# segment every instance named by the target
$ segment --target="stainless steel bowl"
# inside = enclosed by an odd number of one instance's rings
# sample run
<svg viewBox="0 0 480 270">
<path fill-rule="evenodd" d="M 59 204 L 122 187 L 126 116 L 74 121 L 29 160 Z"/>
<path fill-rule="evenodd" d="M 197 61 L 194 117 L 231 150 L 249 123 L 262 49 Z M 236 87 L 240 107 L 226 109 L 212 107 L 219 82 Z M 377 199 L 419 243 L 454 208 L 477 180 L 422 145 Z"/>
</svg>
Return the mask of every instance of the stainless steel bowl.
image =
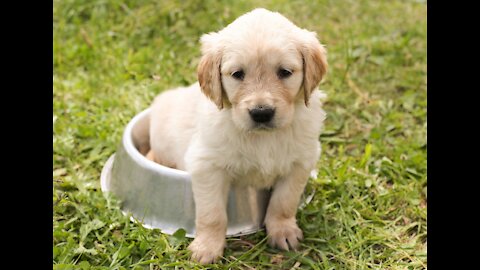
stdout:
<svg viewBox="0 0 480 270">
<path fill-rule="evenodd" d="M 121 143 L 116 153 L 109 158 L 104 167 L 101 174 L 101 187 L 103 192 L 112 192 L 122 203 L 122 211 L 126 214 L 130 213 L 134 220 L 141 223 L 148 228 L 159 228 L 163 233 L 172 234 L 182 227 L 185 231 L 187 237 L 195 237 L 195 207 L 190 176 L 187 172 L 166 167 L 149 160 L 141 154 L 137 148 L 142 143 L 148 142 L 148 139 L 132 136 L 133 132 L 141 126 L 149 116 L 150 108 L 133 117 L 125 129 Z M 248 187 L 231 186 L 227 208 L 228 221 L 227 236 L 236 236 L 254 233 L 263 228 L 263 222 L 271 191 L 265 190 L 258 190 Z"/>
</svg>

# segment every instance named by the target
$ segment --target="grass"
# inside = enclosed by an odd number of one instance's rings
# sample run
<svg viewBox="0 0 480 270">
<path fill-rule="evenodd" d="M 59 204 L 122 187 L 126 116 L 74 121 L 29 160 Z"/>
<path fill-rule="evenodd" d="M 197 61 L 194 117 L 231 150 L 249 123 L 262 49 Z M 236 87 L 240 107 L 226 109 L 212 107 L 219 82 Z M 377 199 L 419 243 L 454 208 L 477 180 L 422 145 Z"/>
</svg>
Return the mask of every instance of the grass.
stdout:
<svg viewBox="0 0 480 270">
<path fill-rule="evenodd" d="M 426 268 L 426 52 L 426 3 L 422 1 L 356 1 L 350 0 L 292 1 L 283 0 L 261 1 L 152 1 L 142 0 L 118 1 L 54 0 L 54 83 L 53 228 L 53 269 L 196 269 L 202 267 L 189 261 L 186 248 L 191 240 L 179 234 L 172 236 L 131 223 L 120 211 L 118 201 L 113 198 L 106 199 L 100 189 L 99 179 L 101 168 L 109 156 L 115 152 L 125 126 L 133 116 L 148 106 L 158 93 L 171 87 L 193 83 L 199 58 L 199 38 L 202 33 L 219 30 L 244 12 L 259 6 L 279 11 L 302 27 L 318 32 L 320 39 L 328 47 L 330 68 L 327 78 L 321 86 L 330 97 L 324 108 L 328 113 L 325 132 L 321 137 L 323 153 L 318 165 L 318 177 L 311 179 L 304 194 L 313 196 L 310 203 L 296 215 L 305 236 L 300 252 L 281 252 L 266 246 L 264 231 L 245 237 L 228 239 L 223 261 L 207 267 L 223 269 L 422 269 Z"/>
</svg>

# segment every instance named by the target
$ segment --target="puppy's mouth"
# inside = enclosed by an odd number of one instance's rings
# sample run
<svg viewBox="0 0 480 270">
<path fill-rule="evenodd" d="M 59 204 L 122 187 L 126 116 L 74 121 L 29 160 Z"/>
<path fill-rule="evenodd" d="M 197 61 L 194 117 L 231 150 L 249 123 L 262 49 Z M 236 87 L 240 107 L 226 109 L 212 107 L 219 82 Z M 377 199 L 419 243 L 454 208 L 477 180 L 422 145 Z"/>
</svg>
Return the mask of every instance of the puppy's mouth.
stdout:
<svg viewBox="0 0 480 270">
<path fill-rule="evenodd" d="M 270 131 L 276 128 L 276 126 L 272 123 L 254 123 L 251 128 L 251 131 Z"/>
</svg>

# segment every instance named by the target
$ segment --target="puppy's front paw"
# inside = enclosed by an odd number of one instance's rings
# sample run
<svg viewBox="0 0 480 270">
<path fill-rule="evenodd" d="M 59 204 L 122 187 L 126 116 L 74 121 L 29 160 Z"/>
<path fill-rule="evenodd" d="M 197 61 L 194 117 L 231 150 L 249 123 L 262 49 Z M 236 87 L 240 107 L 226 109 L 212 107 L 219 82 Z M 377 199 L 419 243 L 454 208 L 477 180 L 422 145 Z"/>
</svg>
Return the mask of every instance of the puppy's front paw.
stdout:
<svg viewBox="0 0 480 270">
<path fill-rule="evenodd" d="M 289 245 L 293 250 L 297 250 L 299 244 L 299 240 L 303 240 L 303 234 L 300 228 L 297 226 L 295 218 L 289 219 L 280 219 L 270 220 L 266 222 L 266 226 L 268 238 L 268 243 L 270 246 L 285 250 L 289 250 Z"/>
<path fill-rule="evenodd" d="M 188 249 L 192 252 L 191 259 L 201 264 L 207 264 L 216 262 L 223 254 L 223 250 L 225 246 L 225 239 L 215 239 L 211 238 L 209 239 L 202 237 L 196 237 L 193 242 L 189 245 Z"/>
</svg>

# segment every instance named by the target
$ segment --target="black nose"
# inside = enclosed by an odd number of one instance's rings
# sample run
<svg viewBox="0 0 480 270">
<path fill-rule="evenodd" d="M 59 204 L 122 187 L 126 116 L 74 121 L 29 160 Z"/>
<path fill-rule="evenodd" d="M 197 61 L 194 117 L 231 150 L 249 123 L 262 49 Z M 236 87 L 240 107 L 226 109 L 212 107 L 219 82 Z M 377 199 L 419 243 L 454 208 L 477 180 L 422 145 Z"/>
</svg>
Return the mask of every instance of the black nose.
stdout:
<svg viewBox="0 0 480 270">
<path fill-rule="evenodd" d="M 252 120 L 258 123 L 266 123 L 270 121 L 273 117 L 275 113 L 275 109 L 272 108 L 268 106 L 259 105 L 249 111 L 250 117 L 251 115 Z"/>
</svg>

